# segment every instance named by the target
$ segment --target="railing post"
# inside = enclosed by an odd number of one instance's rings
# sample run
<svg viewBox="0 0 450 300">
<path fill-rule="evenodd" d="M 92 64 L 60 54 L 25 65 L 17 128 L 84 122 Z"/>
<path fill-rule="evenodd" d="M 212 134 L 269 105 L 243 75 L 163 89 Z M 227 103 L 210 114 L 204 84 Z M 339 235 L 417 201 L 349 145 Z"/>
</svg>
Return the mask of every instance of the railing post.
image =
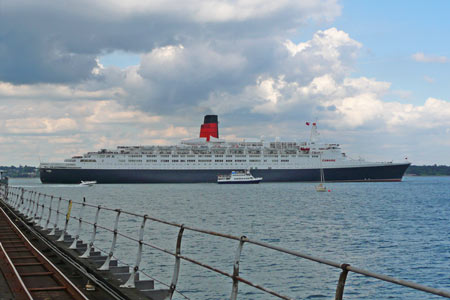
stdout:
<svg viewBox="0 0 450 300">
<path fill-rule="evenodd" d="M 343 298 L 344 289 L 347 276 L 348 272 L 347 267 L 351 266 L 348 264 L 342 264 L 341 267 L 342 271 L 339 278 L 336 290 L 335 300 L 342 300 Z"/>
<path fill-rule="evenodd" d="M 141 261 L 143 245 L 144 229 L 147 218 L 147 215 L 144 215 L 143 218 L 139 232 L 139 243 L 136 258 L 136 262 L 129 278 L 126 283 L 120 286 L 120 287 L 129 288 L 135 288 L 135 274 L 138 272 L 140 263 Z"/>
<path fill-rule="evenodd" d="M 5 186 L 5 202 L 9 202 L 9 184 L 8 184 L 6 185 Z"/>
<path fill-rule="evenodd" d="M 55 235 L 56 233 L 57 226 L 59 218 L 60 210 L 60 206 L 62 199 L 60 196 L 58 201 L 56 213 L 55 220 L 52 231 L 47 235 Z"/>
<path fill-rule="evenodd" d="M 85 197 L 83 197 L 83 201 L 82 205 L 80 209 L 79 216 L 78 218 L 79 222 L 76 234 L 74 240 L 69 248 L 70 249 L 76 249 L 76 245 L 79 238 L 79 235 L 81 230 L 83 215 L 84 208 L 86 204 L 84 203 L 86 202 Z"/>
<path fill-rule="evenodd" d="M 179 275 L 181 262 L 180 256 L 181 252 L 181 243 L 184 230 L 184 224 L 182 224 L 179 231 L 177 240 L 176 249 L 176 256 L 175 260 L 174 271 L 171 284 L 169 290 L 169 292 L 168 299 L 172 299 L 173 294 L 175 290 Z"/>
<path fill-rule="evenodd" d="M 97 229 L 97 224 L 101 207 L 100 204 L 97 208 L 97 209 L 94 221 L 93 230 L 90 243 L 89 244 L 84 254 L 79 257 L 81 258 L 89 258 L 90 256 L 90 252 L 93 247 L 96 235 Z"/>
<path fill-rule="evenodd" d="M 5 202 L 6 203 L 8 202 L 9 192 L 9 185 L 7 184 L 5 184 L 3 185 L 4 189 L 4 194 L 3 199 Z"/>
<path fill-rule="evenodd" d="M 24 216 L 26 213 L 26 209 L 28 205 L 30 202 L 31 197 L 32 193 L 32 191 L 29 191 L 25 190 L 23 202 L 21 207 L 20 211 Z M 28 195 L 28 197 L 26 196 L 25 195 L 26 192 Z"/>
<path fill-rule="evenodd" d="M 39 221 L 38 225 L 42 227 L 42 229 L 45 229 L 44 224 L 44 218 L 45 202 L 46 194 L 43 194 L 43 202 L 41 206 L 41 211 L 39 219 Z"/>
<path fill-rule="evenodd" d="M 38 193 L 35 191 L 33 191 L 33 197 L 32 197 L 30 205 L 29 204 L 26 214 L 30 219 L 32 216 L 32 211 L 35 205 L 37 196 Z"/>
<path fill-rule="evenodd" d="M 246 236 L 241 236 L 239 244 L 236 252 L 234 265 L 233 268 L 233 282 L 232 291 L 230 299 L 232 300 L 236 300 L 237 299 L 238 291 L 238 286 L 239 280 L 238 282 L 237 278 L 239 275 L 239 270 L 240 258 L 242 251 L 244 243 L 248 240 Z"/>
<path fill-rule="evenodd" d="M 22 187 L 21 197 L 19 202 L 18 211 L 21 212 L 23 208 L 23 207 L 25 204 L 26 199 L 25 195 L 25 191 Z"/>
<path fill-rule="evenodd" d="M 14 207 L 16 205 L 14 205 L 18 197 L 17 193 L 15 191 L 17 188 L 14 188 L 14 191 L 12 193 L 10 201 L 10 206 Z"/>
<path fill-rule="evenodd" d="M 25 189 L 21 188 L 20 198 L 18 193 L 18 200 L 16 204 L 15 205 L 17 210 L 20 211 L 21 204 L 23 204 L 23 200 L 24 190 Z"/>
<path fill-rule="evenodd" d="M 22 199 L 21 194 L 23 195 L 23 190 L 22 188 L 18 188 L 18 190 L 16 196 L 16 201 L 14 201 L 13 206 L 17 211 L 18 209 L 19 208 L 21 199 Z"/>
<path fill-rule="evenodd" d="M 36 217 L 38 212 L 39 206 L 39 202 L 41 195 L 41 193 L 38 193 L 38 195 L 35 205 L 32 210 L 32 212 L 31 212 L 33 216 L 31 221 L 34 223 L 38 223 L 36 221 Z"/>
<path fill-rule="evenodd" d="M 50 204 L 48 210 L 48 216 L 44 230 L 46 230 L 50 229 L 50 225 L 48 224 L 50 224 L 51 212 L 52 211 L 51 208 L 52 208 L 53 196 L 50 196 Z"/>
<path fill-rule="evenodd" d="M 66 215 L 66 218 L 64 228 L 61 234 L 61 235 L 57 241 L 64 241 L 64 238 L 67 231 L 68 224 L 70 219 L 70 215 L 72 207 L 72 200 L 69 200 L 68 207 Z"/>
<path fill-rule="evenodd" d="M 113 255 L 117 239 L 117 234 L 119 218 L 121 213 L 121 211 L 120 209 L 116 209 L 117 213 L 115 221 L 114 229 L 113 234 L 113 240 L 111 246 L 110 251 L 107 258 L 104 263 L 98 270 L 106 271 L 109 270 L 109 264 Z"/>
<path fill-rule="evenodd" d="M 38 194 L 39 193 L 35 191 L 34 193 L 34 197 L 33 198 L 32 203 L 28 209 L 28 212 L 27 213 L 30 218 L 32 218 L 33 212 L 35 207 L 36 201 Z"/>
<path fill-rule="evenodd" d="M 33 211 L 35 206 L 36 200 L 38 196 L 38 192 L 34 191 L 34 198 L 33 196 L 32 202 L 28 209 L 27 214 L 30 219 L 31 219 L 33 215 Z"/>
<path fill-rule="evenodd" d="M 25 209 L 25 206 L 24 208 L 24 212 L 25 216 L 28 216 L 29 211 L 32 204 L 33 203 L 34 205 L 33 197 L 34 199 L 35 192 L 33 191 L 29 191 L 29 198 L 28 202 Z"/>
</svg>

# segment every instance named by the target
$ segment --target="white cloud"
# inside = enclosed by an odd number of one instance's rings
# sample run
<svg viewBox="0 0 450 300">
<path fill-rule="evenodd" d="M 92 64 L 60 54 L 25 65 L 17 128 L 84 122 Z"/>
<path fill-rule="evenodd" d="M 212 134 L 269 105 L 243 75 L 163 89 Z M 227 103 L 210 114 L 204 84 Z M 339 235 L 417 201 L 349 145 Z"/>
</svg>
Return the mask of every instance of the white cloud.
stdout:
<svg viewBox="0 0 450 300">
<path fill-rule="evenodd" d="M 177 138 L 181 140 L 182 139 L 188 137 L 188 131 L 185 127 L 179 126 L 176 127 L 172 125 L 169 125 L 169 127 L 164 129 L 158 130 L 145 129 L 140 135 L 141 137 L 146 139 L 149 138 L 163 138 L 161 137 L 168 138 Z"/>
<path fill-rule="evenodd" d="M 416 53 L 411 56 L 414 61 L 425 63 L 448 63 L 449 61 L 449 59 L 445 56 L 430 55 L 422 53 L 423 52 L 420 52 Z"/>
<path fill-rule="evenodd" d="M 72 130 L 77 130 L 78 128 L 77 122 L 69 118 L 61 118 L 57 119 L 45 118 L 25 118 L 23 119 L 13 119 L 4 121 L 4 132 L 8 133 L 19 134 L 27 133 L 30 134 L 44 134 L 60 132 L 66 132 Z"/>
<path fill-rule="evenodd" d="M 353 69 L 353 65 L 358 55 L 359 50 L 362 46 L 360 43 L 350 38 L 348 34 L 335 28 L 331 28 L 326 30 L 316 32 L 311 40 L 295 44 L 289 40 L 284 43 L 285 48 L 291 56 L 280 63 L 284 66 L 282 70 L 288 79 L 303 83 L 310 82 L 313 78 L 327 75 L 336 78 L 342 78 L 348 75 Z"/>
<path fill-rule="evenodd" d="M 139 1 L 122 1 L 112 0 L 106 1 L 68 0 L 63 4 L 45 0 L 39 2 L 4 0 L 2 4 L 2 18 L 0 18 L 0 28 L 9 33 L 2 41 L 2 50 L 0 54 L 0 81 L 16 83 L 79 83 L 99 74 L 102 68 L 98 61 L 98 57 L 120 52 L 127 53 L 151 53 L 153 49 L 182 44 L 183 46 L 203 45 L 219 54 L 233 55 L 238 52 L 227 51 L 226 48 L 242 47 L 243 43 L 255 44 L 264 39 L 268 40 L 283 39 L 309 21 L 324 22 L 330 21 L 340 14 L 340 6 L 336 0 L 306 0 L 302 1 L 290 0 L 271 1 L 263 0 L 204 0 L 182 1 L 171 0 Z M 28 47 L 22 46 L 25 40 Z"/>
<path fill-rule="evenodd" d="M 31 100 L 36 100 L 34 101 L 43 100 L 63 101 L 74 100 L 97 100 L 110 99 L 118 97 L 123 97 L 124 91 L 119 87 L 113 87 L 104 89 L 88 90 L 82 85 L 75 85 L 71 86 L 62 84 L 28 84 L 16 85 L 9 83 L 0 81 L 0 101 Z"/>
</svg>

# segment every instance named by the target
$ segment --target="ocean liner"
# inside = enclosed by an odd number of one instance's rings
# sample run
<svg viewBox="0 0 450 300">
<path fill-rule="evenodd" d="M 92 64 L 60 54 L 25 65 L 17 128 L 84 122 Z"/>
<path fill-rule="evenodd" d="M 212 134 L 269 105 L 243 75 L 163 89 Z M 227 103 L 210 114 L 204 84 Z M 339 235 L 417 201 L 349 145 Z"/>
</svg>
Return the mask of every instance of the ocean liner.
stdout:
<svg viewBox="0 0 450 300">
<path fill-rule="evenodd" d="M 255 177 L 263 177 L 263 182 L 316 182 L 321 180 L 321 168 L 327 182 L 340 181 L 400 181 L 410 163 L 376 162 L 368 162 L 361 159 L 357 160 L 350 159 L 341 150 L 339 144 L 319 143 L 316 123 L 306 123 L 311 129 L 310 140 L 303 142 L 291 142 L 255 140 L 248 140 L 229 142 L 219 138 L 218 115 L 206 115 L 201 126 L 199 138 L 181 141 L 180 145 L 168 146 L 120 146 L 112 150 L 104 149 L 65 159 L 63 163 L 41 163 L 39 167 L 41 183 L 79 183 L 83 181 L 95 181 L 99 183 L 183 183 L 216 182 L 218 175 L 228 173 L 234 170 L 250 170 Z"/>
</svg>

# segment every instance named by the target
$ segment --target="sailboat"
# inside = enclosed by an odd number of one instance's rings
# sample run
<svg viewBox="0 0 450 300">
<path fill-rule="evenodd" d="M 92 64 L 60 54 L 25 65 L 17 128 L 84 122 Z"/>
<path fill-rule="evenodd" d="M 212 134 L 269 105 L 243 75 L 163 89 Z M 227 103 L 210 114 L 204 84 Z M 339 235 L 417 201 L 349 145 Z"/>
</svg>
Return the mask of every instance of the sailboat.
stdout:
<svg viewBox="0 0 450 300">
<path fill-rule="evenodd" d="M 322 165 L 322 160 L 320 156 L 320 184 L 316 186 L 316 191 L 319 192 L 326 192 L 327 190 L 325 186 L 324 187 L 325 180 L 324 175 L 324 171 Z"/>
</svg>

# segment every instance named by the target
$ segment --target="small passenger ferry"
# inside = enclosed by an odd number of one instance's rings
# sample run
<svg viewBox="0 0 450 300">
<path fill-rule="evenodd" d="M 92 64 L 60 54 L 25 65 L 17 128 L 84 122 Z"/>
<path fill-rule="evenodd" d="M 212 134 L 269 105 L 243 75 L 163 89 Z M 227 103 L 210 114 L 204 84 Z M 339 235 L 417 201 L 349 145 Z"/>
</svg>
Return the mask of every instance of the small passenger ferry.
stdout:
<svg viewBox="0 0 450 300">
<path fill-rule="evenodd" d="M 81 180 L 80 185 L 85 186 L 91 186 L 97 183 L 97 181 L 82 181 Z"/>
<path fill-rule="evenodd" d="M 256 177 L 252 176 L 249 170 L 245 170 L 247 171 L 232 171 L 230 175 L 219 175 L 218 178 L 217 183 L 222 184 L 256 184 L 260 182 L 263 178 L 261 177 Z"/>
</svg>

